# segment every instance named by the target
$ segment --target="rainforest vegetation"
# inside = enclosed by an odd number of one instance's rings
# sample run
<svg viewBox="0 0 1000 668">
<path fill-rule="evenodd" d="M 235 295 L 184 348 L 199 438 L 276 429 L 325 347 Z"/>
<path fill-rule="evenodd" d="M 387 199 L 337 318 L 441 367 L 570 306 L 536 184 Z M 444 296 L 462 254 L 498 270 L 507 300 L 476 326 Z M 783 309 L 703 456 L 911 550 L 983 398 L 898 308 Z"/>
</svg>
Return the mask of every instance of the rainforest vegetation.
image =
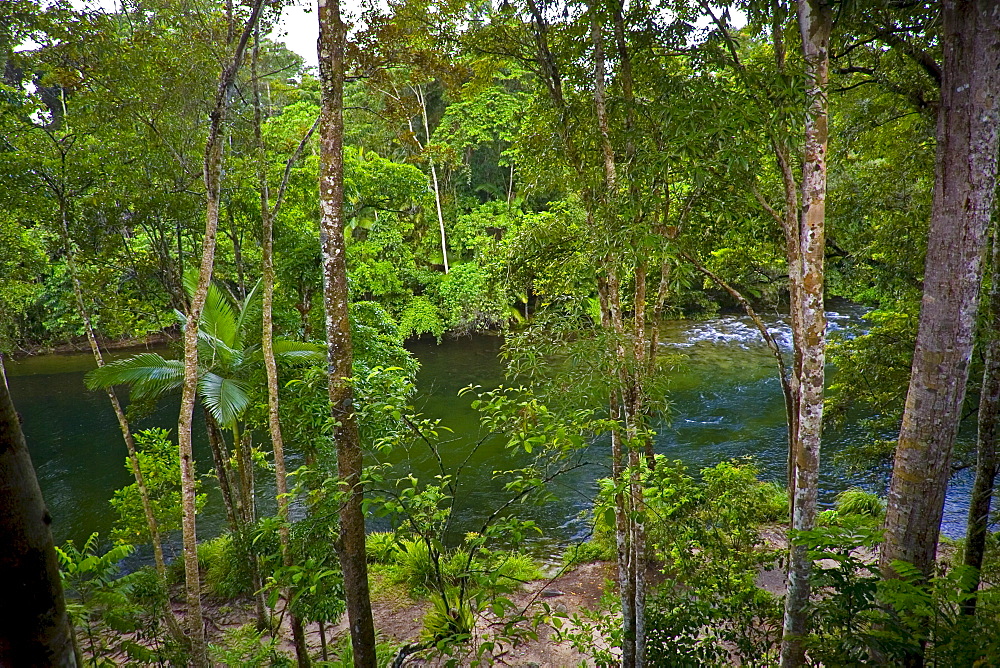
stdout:
<svg viewBox="0 0 1000 668">
<path fill-rule="evenodd" d="M 1000 239 L 994 207 L 1000 125 L 1000 6 L 992 0 L 580 0 L 390 0 L 357 5 L 321 0 L 310 11 L 319 28 L 316 68 L 287 48 L 274 28 L 295 3 L 283 0 L 3 0 L 0 13 L 0 354 L 7 359 L 75 347 L 94 356 L 85 383 L 120 429 L 121 438 L 100 445 L 126 467 L 133 482 L 106 495 L 114 531 L 56 545 L 11 385 L 0 387 L 0 666 L 389 666 L 416 665 L 767 666 L 987 666 L 1000 658 L 997 540 L 991 521 L 1000 401 Z M 672 426 L 671 382 L 686 359 L 663 342 L 669 323 L 721 313 L 739 314 L 767 349 L 784 404 L 787 471 L 768 477 L 752 458 L 721 459 L 698 471 L 658 452 L 658 434 Z M 414 340 L 498 336 L 506 381 L 459 391 L 477 415 L 479 440 L 459 453 L 448 422 L 421 412 Z M 531 509 L 553 503 L 570 476 L 596 459 L 605 464 L 586 506 L 586 536 L 546 541 Z M 824 427 L 854 426 L 839 464 L 877 473 L 882 485 L 838 490 L 835 503 L 820 503 Z M 502 453 L 490 475 L 498 490 L 473 527 L 456 521 L 459 508 L 483 501 L 465 483 L 479 448 Z M 939 534 L 954 472 L 974 475 L 964 539 Z M 864 309 L 863 325 L 848 336 L 829 333 L 826 305 L 835 299 Z M 202 517 L 208 506 L 220 507 L 226 530 L 206 536 Z M 166 406 L 177 419 L 156 429 L 138 426 Z"/>
</svg>

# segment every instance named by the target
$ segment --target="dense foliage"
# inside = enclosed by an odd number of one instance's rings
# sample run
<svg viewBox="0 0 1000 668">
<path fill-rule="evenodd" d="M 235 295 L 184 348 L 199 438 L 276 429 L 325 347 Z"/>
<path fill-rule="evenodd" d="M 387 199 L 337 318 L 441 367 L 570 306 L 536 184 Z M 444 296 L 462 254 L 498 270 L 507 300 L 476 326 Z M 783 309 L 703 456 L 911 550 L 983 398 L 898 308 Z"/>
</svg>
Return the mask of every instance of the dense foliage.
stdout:
<svg viewBox="0 0 1000 668">
<path fill-rule="evenodd" d="M 637 642 L 628 617 L 640 615 L 648 665 L 769 665 L 779 660 L 782 588 L 760 586 L 790 545 L 805 546 L 813 564 L 808 657 L 816 665 L 910 662 L 922 652 L 927 665 L 976 665 L 997 653 L 1000 606 L 988 587 L 975 598 L 980 575 L 992 582 L 995 560 L 978 569 L 944 563 L 931 575 L 898 562 L 893 580 L 874 562 L 886 503 L 864 490 L 846 490 L 811 530 L 788 533 L 789 501 L 784 487 L 761 482 L 752 461 L 723 462 L 695 474 L 653 453 L 654 432 L 669 415 L 668 377 L 680 358 L 661 351 L 658 328 L 666 318 L 693 318 L 746 306 L 794 310 L 793 263 L 781 220 L 796 217 L 807 111 L 806 72 L 793 2 L 741 0 L 717 9 L 701 1 L 475 3 L 395 0 L 367 4 L 350 28 L 345 99 L 343 207 L 353 360 L 350 403 L 366 453 L 365 510 L 384 530 L 368 535 L 367 554 L 375 596 L 429 600 L 418 637 L 378 641 L 379 661 L 421 653 L 459 665 L 490 664 L 516 645 L 544 637 L 572 644 L 600 666 L 617 664 Z M 204 594 L 236 614 L 207 650 L 212 661 L 229 665 L 284 665 L 282 622 L 316 628 L 325 665 L 352 665 L 352 645 L 326 634 L 346 611 L 337 514 L 346 504 L 329 395 L 319 201 L 321 83 L 301 57 L 265 36 L 288 8 L 269 1 L 230 91 L 213 277 L 201 317 L 191 319 L 207 204 L 205 150 L 220 71 L 254 3 L 124 0 L 109 10 L 57 1 L 8 0 L 0 9 L 0 353 L 35 352 L 94 336 L 95 345 L 166 340 L 164 347 L 104 364 L 87 376 L 91 389 L 129 386 L 129 417 L 139 416 L 183 386 L 185 360 L 172 341 L 198 323 L 197 395 L 213 457 L 206 487 L 226 505 L 227 533 L 198 547 Z M 889 471 L 905 406 L 922 297 L 932 196 L 942 52 L 941 3 L 852 2 L 818 3 L 836 9 L 830 59 L 825 295 L 864 305 L 866 328 L 832 340 L 828 358 L 838 368 L 824 412 L 827 423 L 861 420 L 863 436 L 838 456 L 859 468 Z M 170 430 L 137 432 L 128 465 L 137 481 L 113 493 L 115 545 L 104 551 L 98 537 L 59 552 L 80 646 L 93 665 L 177 663 L 190 658 L 171 603 L 181 578 L 180 559 L 165 574 L 142 568 L 120 578 L 115 564 L 134 550 L 181 530 L 181 466 Z M 464 389 L 479 415 L 482 446 L 513 454 L 521 464 L 493 472 L 506 495 L 479 531 L 459 535 L 451 521 L 466 497 L 445 422 L 428 419 L 413 406 L 418 365 L 405 342 L 501 332 L 512 387 Z M 601 611 L 529 610 L 516 599 L 522 584 L 544 577 L 529 548 L 539 528 L 516 510 L 549 499 L 550 485 L 608 443 L 614 457 L 591 510 L 592 540 L 567 549 L 560 574 L 592 559 L 617 562 L 620 578 Z M 273 224 L 275 293 L 272 314 L 281 407 L 270 410 L 261 326 L 266 221 Z M 278 420 L 293 463 L 287 517 L 258 502 L 257 479 L 284 469 L 284 455 L 269 447 L 270 420 Z M 433 479 L 419 479 L 408 465 L 411 457 L 432 458 L 439 467 Z M 971 361 L 974 391 L 990 366 L 980 354 Z M 983 346 L 995 335 L 985 308 L 977 335 Z M 968 466 L 975 454 L 960 446 L 952 466 Z M 799 347 L 786 368 L 802 368 Z"/>
</svg>

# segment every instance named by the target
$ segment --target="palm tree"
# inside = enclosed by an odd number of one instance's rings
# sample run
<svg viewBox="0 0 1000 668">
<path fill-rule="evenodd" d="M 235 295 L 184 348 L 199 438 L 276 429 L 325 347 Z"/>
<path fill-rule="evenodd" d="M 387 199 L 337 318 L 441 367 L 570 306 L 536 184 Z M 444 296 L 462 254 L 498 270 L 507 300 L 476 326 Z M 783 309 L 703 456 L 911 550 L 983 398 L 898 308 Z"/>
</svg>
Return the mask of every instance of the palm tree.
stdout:
<svg viewBox="0 0 1000 668">
<path fill-rule="evenodd" d="M 198 395 L 206 415 L 206 426 L 230 523 L 234 532 L 253 522 L 253 479 L 250 453 L 244 442 L 241 418 L 251 403 L 249 376 L 264 365 L 259 338 L 259 282 L 242 301 L 235 300 L 215 282 L 209 288 L 204 309 L 199 320 L 198 343 L 199 350 Z M 182 386 L 184 371 L 183 360 L 166 359 L 159 354 L 146 352 L 108 364 L 86 374 L 86 384 L 91 390 L 127 384 L 134 400 L 154 400 Z M 324 359 L 323 348 L 304 342 L 276 339 L 274 343 L 275 356 L 282 360 L 319 361 Z M 223 430 L 231 432 L 236 471 L 232 472 Z M 195 286 L 196 274 L 185 276 L 185 286 L 190 295 Z M 187 326 L 187 317 L 178 311 L 177 316 L 182 326 Z"/>
</svg>

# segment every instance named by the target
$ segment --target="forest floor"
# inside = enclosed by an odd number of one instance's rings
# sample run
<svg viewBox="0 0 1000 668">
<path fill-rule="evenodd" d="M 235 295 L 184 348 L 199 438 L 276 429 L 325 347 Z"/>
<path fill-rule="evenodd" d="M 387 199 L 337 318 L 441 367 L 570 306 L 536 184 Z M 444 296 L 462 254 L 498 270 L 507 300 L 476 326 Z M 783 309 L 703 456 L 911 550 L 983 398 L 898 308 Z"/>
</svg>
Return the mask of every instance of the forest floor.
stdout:
<svg viewBox="0 0 1000 668">
<path fill-rule="evenodd" d="M 614 565 L 605 561 L 581 565 L 555 578 L 530 582 L 509 598 L 514 604 L 514 610 L 529 619 L 544 612 L 546 607 L 566 618 L 588 610 L 597 611 L 608 582 L 614 579 Z M 410 598 L 404 586 L 374 581 L 372 598 L 373 614 L 380 639 L 398 645 L 419 643 L 424 617 L 431 606 L 430 601 Z M 500 643 L 485 664 L 521 668 L 559 668 L 592 665 L 587 656 L 574 649 L 570 642 L 555 640 L 555 631 L 551 626 L 541 623 L 534 627 L 538 638 L 530 638 L 514 646 Z M 205 613 L 209 642 L 220 643 L 225 632 L 253 622 L 253 609 L 250 600 L 241 604 L 230 601 L 219 605 L 206 604 Z M 326 640 L 331 660 L 336 654 L 335 648 L 342 646 L 348 631 L 346 619 L 326 628 Z M 283 619 L 278 649 L 291 657 L 294 653 L 288 621 Z M 311 624 L 307 631 L 307 642 L 314 656 L 319 656 L 322 644 L 317 624 Z M 407 658 L 405 666 L 442 666 L 447 659 L 427 659 L 416 653 Z M 475 636 L 484 639 L 495 631 L 495 620 L 485 616 L 478 621 Z M 473 657 L 458 656 L 459 666 L 468 665 Z M 526 621 L 518 626 L 526 631 L 533 625 Z"/>
</svg>

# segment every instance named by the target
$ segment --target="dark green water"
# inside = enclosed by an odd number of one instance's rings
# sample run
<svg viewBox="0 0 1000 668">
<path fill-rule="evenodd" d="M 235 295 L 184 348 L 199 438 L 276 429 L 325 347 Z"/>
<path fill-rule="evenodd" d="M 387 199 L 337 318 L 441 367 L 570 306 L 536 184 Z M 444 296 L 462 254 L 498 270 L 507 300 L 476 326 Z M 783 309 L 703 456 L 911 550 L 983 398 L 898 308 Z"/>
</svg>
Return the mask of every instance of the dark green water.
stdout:
<svg viewBox="0 0 1000 668">
<path fill-rule="evenodd" d="M 728 458 L 754 456 L 766 478 L 781 481 L 785 474 L 784 408 L 771 356 L 743 317 L 725 316 L 711 320 L 671 322 L 665 327 L 665 347 L 679 357 L 670 392 L 671 417 L 660 426 L 656 445 L 658 452 L 685 462 L 695 471 Z M 53 516 L 56 541 L 83 540 L 95 530 L 107 537 L 113 520 L 108 500 L 113 490 L 129 483 L 131 475 L 124 465 L 124 445 L 105 395 L 86 391 L 82 375 L 93 366 L 89 355 L 43 355 L 8 363 L 8 377 L 45 497 Z M 452 469 L 464 462 L 453 529 L 460 532 L 475 530 L 504 497 L 493 472 L 524 464 L 524 456 L 513 455 L 495 441 L 487 440 L 472 452 L 481 435 L 475 412 L 470 407 L 470 397 L 457 397 L 458 390 L 470 385 L 494 386 L 504 381 L 498 355 L 500 338 L 483 336 L 436 344 L 428 340 L 409 345 L 421 363 L 415 406 L 426 415 L 439 418 L 453 431 L 440 450 L 446 467 Z M 607 449 L 596 443 L 580 459 L 591 463 L 560 478 L 552 485 L 556 500 L 542 507 L 517 506 L 517 515 L 536 520 L 546 533 L 546 542 L 558 543 L 586 533 L 586 522 L 580 518 L 595 490 L 595 479 L 607 473 Z M 829 504 L 837 492 L 855 484 L 878 490 L 885 483 L 874 475 L 851 475 L 831 464 L 831 455 L 859 435 L 850 426 L 825 433 L 821 501 Z M 945 532 L 953 537 L 964 533 L 964 516 L 972 475 L 966 472 L 953 479 L 946 506 Z M 402 463 L 426 481 L 439 472 L 430 450 L 416 446 L 408 452 L 394 454 L 394 463 Z M 199 536 L 215 535 L 225 523 L 220 499 L 213 494 L 199 520 Z M 176 426 L 176 407 L 165 402 L 160 411 L 136 427 Z M 195 424 L 196 454 L 201 471 L 210 468 L 210 457 L 201 425 Z M 858 327 L 860 312 L 831 313 L 831 329 Z M 773 331 L 787 337 L 784 326 L 776 319 Z M 273 496 L 273 490 L 261 485 L 261 497 Z"/>
</svg>

